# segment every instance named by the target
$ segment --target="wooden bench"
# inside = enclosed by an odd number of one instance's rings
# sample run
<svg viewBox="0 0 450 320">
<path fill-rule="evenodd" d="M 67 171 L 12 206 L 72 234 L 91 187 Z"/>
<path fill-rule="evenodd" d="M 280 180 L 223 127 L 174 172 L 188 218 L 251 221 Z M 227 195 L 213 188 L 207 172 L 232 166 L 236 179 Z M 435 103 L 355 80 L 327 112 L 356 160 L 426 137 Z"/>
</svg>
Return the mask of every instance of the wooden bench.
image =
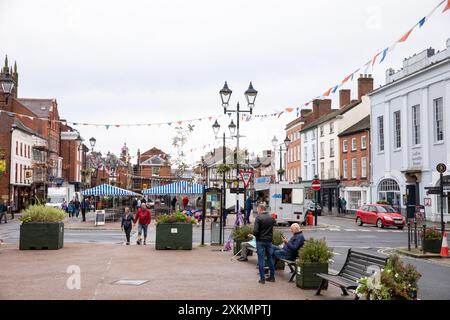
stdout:
<svg viewBox="0 0 450 320">
<path fill-rule="evenodd" d="M 274 259 L 277 259 L 288 265 L 291 275 L 289 282 L 293 282 L 294 277 L 295 279 L 296 271 L 296 262 L 294 261 L 283 259 L 275 258 L 274 256 Z M 253 247 L 248 247 L 248 250 L 252 253 L 257 253 L 257 249 Z M 268 270 L 268 267 L 265 267 L 266 270 Z M 274 262 L 275 264 L 275 261 Z"/>
<path fill-rule="evenodd" d="M 323 280 L 317 290 L 316 295 L 320 295 L 321 291 L 326 285 L 328 283 L 330 283 L 341 288 L 343 295 L 347 297 L 348 293 L 347 290 L 355 290 L 358 285 L 358 280 L 363 277 L 371 276 L 375 270 L 384 268 L 387 262 L 388 258 L 383 256 L 372 253 L 350 249 L 349 248 L 346 260 L 341 270 L 337 275 L 326 274 L 320 273 L 315 275 Z M 359 296 L 355 295 L 355 300 L 357 300 Z"/>
</svg>

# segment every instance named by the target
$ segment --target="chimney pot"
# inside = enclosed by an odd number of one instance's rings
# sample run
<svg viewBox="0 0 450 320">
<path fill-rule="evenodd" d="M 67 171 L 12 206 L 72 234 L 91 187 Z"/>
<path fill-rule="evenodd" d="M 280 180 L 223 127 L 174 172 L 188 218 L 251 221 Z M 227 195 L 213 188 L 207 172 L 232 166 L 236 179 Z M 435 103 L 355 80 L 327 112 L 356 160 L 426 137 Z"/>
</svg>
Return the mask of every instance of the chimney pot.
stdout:
<svg viewBox="0 0 450 320">
<path fill-rule="evenodd" d="M 371 75 L 365 75 L 363 78 L 362 74 L 358 80 L 358 100 L 361 100 L 362 96 L 364 96 L 373 91 L 373 83 L 374 81 Z"/>
<path fill-rule="evenodd" d="M 339 106 L 340 108 L 349 104 L 350 104 L 351 100 L 351 90 L 347 89 L 343 89 L 339 91 Z"/>
</svg>

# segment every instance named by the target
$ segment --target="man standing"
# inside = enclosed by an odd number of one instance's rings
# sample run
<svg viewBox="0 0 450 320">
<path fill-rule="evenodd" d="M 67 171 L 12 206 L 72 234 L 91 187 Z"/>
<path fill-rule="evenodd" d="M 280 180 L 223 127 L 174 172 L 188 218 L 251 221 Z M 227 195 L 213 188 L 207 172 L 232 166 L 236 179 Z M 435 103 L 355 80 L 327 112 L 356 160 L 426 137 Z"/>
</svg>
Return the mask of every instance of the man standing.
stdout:
<svg viewBox="0 0 450 320">
<path fill-rule="evenodd" d="M 278 248 L 274 248 L 274 256 L 279 259 L 283 259 L 293 261 L 298 257 L 299 250 L 304 244 L 305 239 L 301 230 L 299 224 L 295 223 L 291 225 L 290 230 L 293 234 L 290 240 L 283 236 L 283 241 L 285 244 L 282 249 Z"/>
<path fill-rule="evenodd" d="M 273 235 L 273 227 L 275 223 L 274 219 L 271 216 L 266 210 L 266 203 L 259 203 L 257 209 L 258 215 L 255 220 L 254 225 L 254 229 L 253 233 L 256 239 L 258 262 L 260 277 L 259 283 L 264 285 L 266 280 L 265 278 L 264 267 L 265 257 L 266 255 L 269 267 L 270 275 L 267 281 L 271 282 L 275 282 L 275 273 L 273 259 L 272 255 L 273 255 L 272 241 Z"/>
<path fill-rule="evenodd" d="M 4 203 L 0 203 L 0 224 L 4 216 L 4 219 L 5 223 L 7 223 L 7 211 L 8 209 L 7 204 L 7 200 L 4 200 Z"/>
<path fill-rule="evenodd" d="M 138 235 L 137 244 L 141 246 L 141 238 L 142 232 L 144 235 L 144 240 L 143 244 L 146 245 L 148 226 L 151 222 L 151 215 L 149 209 L 147 208 L 145 203 L 142 203 L 140 208 L 138 210 L 136 215 L 134 219 L 134 224 L 136 224 L 139 220 L 138 227 Z"/>
<path fill-rule="evenodd" d="M 338 214 L 341 214 L 342 212 L 342 201 L 341 197 L 338 197 L 337 202 L 338 210 Z"/>
<path fill-rule="evenodd" d="M 252 208 L 253 202 L 251 196 L 250 196 L 246 199 L 245 206 L 245 211 L 246 215 L 245 216 L 245 220 L 247 224 L 250 224 L 250 216 Z"/>
<path fill-rule="evenodd" d="M 87 198 L 84 198 L 81 203 L 81 209 L 82 217 L 82 221 L 85 222 L 86 220 L 86 210 L 88 209 L 89 205 L 88 201 L 87 203 Z"/>
</svg>

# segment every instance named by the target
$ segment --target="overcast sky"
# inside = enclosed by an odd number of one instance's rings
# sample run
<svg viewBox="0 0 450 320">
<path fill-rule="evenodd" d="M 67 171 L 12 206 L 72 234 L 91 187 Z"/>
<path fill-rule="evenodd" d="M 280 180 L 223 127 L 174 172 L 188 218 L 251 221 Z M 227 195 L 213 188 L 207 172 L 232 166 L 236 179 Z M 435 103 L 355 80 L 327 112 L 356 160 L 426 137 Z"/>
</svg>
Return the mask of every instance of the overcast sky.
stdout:
<svg viewBox="0 0 450 320">
<path fill-rule="evenodd" d="M 255 114 L 275 112 L 287 107 L 296 107 L 319 95 L 398 39 L 435 6 L 440 0 L 419 0 L 399 1 L 383 0 L 299 1 L 231 0 L 227 1 L 165 0 L 139 1 L 44 1 L 0 0 L 0 56 L 7 54 L 11 60 L 17 60 L 19 72 L 19 96 L 30 98 L 57 98 L 61 117 L 73 122 L 126 123 L 167 122 L 223 114 L 218 92 L 226 80 L 233 91 L 231 102 L 233 106 L 239 101 L 245 106 L 244 92 L 251 80 L 258 92 Z M 118 153 L 124 142 L 130 147 L 132 155 L 155 146 L 167 152 L 174 152 L 171 143 L 175 128 L 166 125 L 161 127 L 113 128 L 77 127 L 86 141 L 93 135 L 97 140 L 96 149 Z M 445 41 L 450 35 L 450 13 L 441 14 L 442 8 L 422 28 L 413 33 L 408 41 L 400 46 L 373 70 L 376 86 L 383 84 L 385 70 L 389 67 L 399 69 L 404 58 L 431 46 L 437 49 L 445 49 Z M 271 147 L 271 140 L 274 135 L 283 140 L 285 125 L 295 117 L 295 112 L 276 120 L 242 122 L 243 146 L 258 154 Z M 210 122 L 204 120 L 196 125 L 186 149 L 197 148 L 215 141 Z M 197 161 L 203 151 L 197 151 L 188 158 Z M 222 128 L 229 124 L 229 117 L 221 117 Z M 354 82 L 347 87 L 354 89 Z"/>
</svg>

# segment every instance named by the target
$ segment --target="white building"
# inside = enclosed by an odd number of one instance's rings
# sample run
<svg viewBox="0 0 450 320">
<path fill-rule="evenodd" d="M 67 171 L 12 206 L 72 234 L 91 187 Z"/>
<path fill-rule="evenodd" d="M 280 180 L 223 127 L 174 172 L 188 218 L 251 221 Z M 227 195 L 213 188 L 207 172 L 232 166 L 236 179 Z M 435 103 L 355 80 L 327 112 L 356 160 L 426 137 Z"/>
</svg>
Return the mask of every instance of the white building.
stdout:
<svg viewBox="0 0 450 320">
<path fill-rule="evenodd" d="M 32 188 L 34 168 L 35 146 L 46 145 L 46 140 L 30 129 L 25 126 L 20 120 L 15 119 L 12 129 L 11 144 L 11 163 L 10 172 L 11 198 L 14 204 L 15 209 L 19 211 L 27 206 L 31 200 L 34 192 Z"/>
<path fill-rule="evenodd" d="M 405 211 L 407 203 L 425 205 L 427 219 L 434 221 L 440 221 L 440 204 L 439 197 L 435 195 L 427 195 L 426 187 L 435 187 L 439 185 L 439 175 L 436 171 L 436 164 L 445 163 L 450 169 L 450 38 L 445 51 L 437 52 L 430 48 L 404 61 L 402 70 L 396 72 L 390 68 L 386 73 L 386 84 L 370 94 L 371 102 L 371 110 L 372 180 L 372 193 L 373 201 L 386 200 Z M 450 198 L 444 198 L 445 221 L 450 221 Z"/>
</svg>

